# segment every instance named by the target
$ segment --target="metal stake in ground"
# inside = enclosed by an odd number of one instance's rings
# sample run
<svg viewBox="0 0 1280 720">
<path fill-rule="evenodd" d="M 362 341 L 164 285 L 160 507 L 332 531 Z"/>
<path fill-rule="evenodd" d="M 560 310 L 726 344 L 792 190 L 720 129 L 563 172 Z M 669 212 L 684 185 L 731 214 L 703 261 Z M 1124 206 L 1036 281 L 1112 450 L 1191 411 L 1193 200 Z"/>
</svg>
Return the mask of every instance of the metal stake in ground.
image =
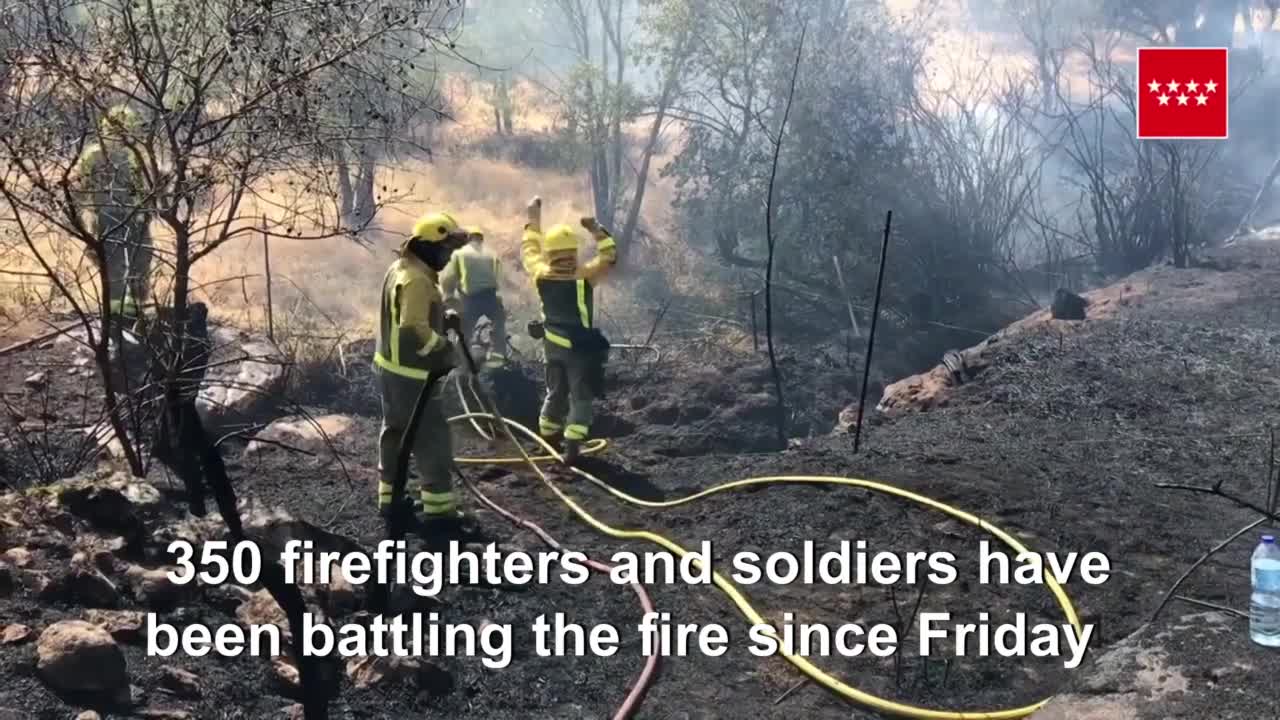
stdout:
<svg viewBox="0 0 1280 720">
<path fill-rule="evenodd" d="M 264 254 L 264 265 L 266 292 L 266 309 L 269 339 L 274 343 L 274 326 L 272 292 L 272 279 L 269 250 L 269 237 L 267 231 L 267 224 L 265 216 L 262 217 L 262 234 Z"/>
<path fill-rule="evenodd" d="M 888 247 L 891 230 L 892 210 L 887 212 L 877 283 L 867 348 L 855 429 L 854 454 L 860 450 L 860 440 L 866 395 L 868 386 L 872 356 L 881 300 Z"/>
<path fill-rule="evenodd" d="M 756 297 L 759 291 L 753 291 L 745 294 L 750 307 L 750 312 L 753 347 L 753 352 L 759 353 L 757 309 Z"/>
</svg>

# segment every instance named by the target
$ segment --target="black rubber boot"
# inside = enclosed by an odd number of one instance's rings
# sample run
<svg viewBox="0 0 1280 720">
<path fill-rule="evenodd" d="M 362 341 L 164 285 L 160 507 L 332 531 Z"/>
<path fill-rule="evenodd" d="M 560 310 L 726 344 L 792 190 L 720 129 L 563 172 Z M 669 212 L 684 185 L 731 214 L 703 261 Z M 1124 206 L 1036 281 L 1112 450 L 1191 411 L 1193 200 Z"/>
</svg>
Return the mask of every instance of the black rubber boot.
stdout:
<svg viewBox="0 0 1280 720">
<path fill-rule="evenodd" d="M 565 439 L 563 447 L 563 455 L 565 464 L 569 466 L 576 466 L 580 459 L 581 441 Z"/>
<path fill-rule="evenodd" d="M 414 527 L 419 523 L 418 514 L 420 510 L 420 505 L 412 498 L 404 497 L 399 504 L 388 504 L 380 507 L 379 511 L 384 520 L 389 520 L 398 515 L 405 523 L 409 527 Z"/>
<path fill-rule="evenodd" d="M 474 519 L 460 511 L 443 514 L 422 514 L 419 534 L 425 538 L 432 540 L 456 540 L 462 543 L 482 542 L 485 538 L 478 524 Z"/>
</svg>

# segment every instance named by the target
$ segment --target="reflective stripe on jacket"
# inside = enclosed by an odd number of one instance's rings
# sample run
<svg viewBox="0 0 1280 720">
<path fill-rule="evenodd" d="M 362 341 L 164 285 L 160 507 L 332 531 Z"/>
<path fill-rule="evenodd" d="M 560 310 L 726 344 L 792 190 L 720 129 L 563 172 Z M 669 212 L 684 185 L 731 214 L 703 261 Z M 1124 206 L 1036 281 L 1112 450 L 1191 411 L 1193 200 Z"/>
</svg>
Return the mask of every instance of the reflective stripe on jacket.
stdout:
<svg viewBox="0 0 1280 720">
<path fill-rule="evenodd" d="M 594 308 L 594 287 L 607 276 L 616 264 L 616 244 L 612 237 L 606 236 L 597 240 L 597 254 L 587 263 L 568 272 L 550 260 L 542 250 L 542 234 L 527 227 L 522 238 L 521 255 L 524 268 L 533 280 L 540 299 L 546 340 L 562 347 L 571 348 L 575 328 L 593 328 Z"/>
<path fill-rule="evenodd" d="M 96 143 L 87 146 L 79 161 L 77 170 L 83 179 L 83 189 L 92 195 L 89 206 L 101 212 L 111 212 L 117 220 L 113 225 L 127 220 L 129 211 L 138 211 L 143 203 L 143 175 L 140 162 L 135 154 L 127 147 L 112 143 L 105 146 Z"/>
<path fill-rule="evenodd" d="M 463 295 L 471 295 L 486 291 L 490 291 L 499 289 L 500 261 L 493 254 L 472 245 L 468 245 L 453 253 L 449 264 L 441 276 L 441 287 L 446 295 L 452 294 L 455 288 Z"/>
<path fill-rule="evenodd" d="M 573 279 L 563 280 L 545 278 L 537 280 L 536 285 L 541 304 L 545 336 L 548 341 L 563 347 L 572 347 L 571 339 L 574 335 L 574 328 L 592 328 L 594 314 L 593 287 L 586 279 Z"/>
<path fill-rule="evenodd" d="M 426 379 L 431 370 L 445 367 L 450 346 L 443 336 L 443 303 L 435 273 L 417 258 L 407 253 L 389 267 L 383 281 L 377 341 L 374 359 L 376 365 L 390 372 L 417 379 Z"/>
</svg>

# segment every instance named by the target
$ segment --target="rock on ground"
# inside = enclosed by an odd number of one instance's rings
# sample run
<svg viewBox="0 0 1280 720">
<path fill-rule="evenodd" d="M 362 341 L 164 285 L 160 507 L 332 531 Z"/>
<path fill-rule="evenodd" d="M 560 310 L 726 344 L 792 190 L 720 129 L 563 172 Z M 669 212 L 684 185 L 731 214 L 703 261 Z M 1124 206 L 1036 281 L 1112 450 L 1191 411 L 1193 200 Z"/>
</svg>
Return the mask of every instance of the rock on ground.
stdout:
<svg viewBox="0 0 1280 720">
<path fill-rule="evenodd" d="M 62 491 L 59 497 L 62 504 L 72 513 L 87 520 L 96 528 L 117 532 L 131 532 L 139 525 L 139 521 L 133 509 L 133 503 L 121 492 L 113 488 L 85 484 L 80 486 L 70 487 Z"/>
<path fill-rule="evenodd" d="M 213 433 L 223 432 L 250 424 L 270 411 L 284 386 L 286 361 L 279 347 L 267 337 L 249 333 L 226 327 L 212 327 L 210 331 L 210 339 L 213 345 L 209 368 L 197 399 L 197 407 L 208 432 Z"/>
<path fill-rule="evenodd" d="M 77 558 L 59 578 L 45 588 L 41 595 L 43 600 L 61 600 L 87 607 L 100 608 L 117 608 L 121 600 L 119 592 L 114 583 L 83 558 Z"/>
<path fill-rule="evenodd" d="M 7 549 L 2 557 L 15 568 L 26 568 L 30 566 L 32 562 L 32 554 L 29 549 L 22 547 L 15 547 Z"/>
<path fill-rule="evenodd" d="M 20 624 L 12 624 L 4 627 L 0 632 L 0 644 L 7 645 L 13 645 L 25 643 L 32 638 L 34 632 L 30 627 Z"/>
<path fill-rule="evenodd" d="M 1252 644 L 1244 621 L 1217 611 L 1160 619 L 1094 657 L 1078 670 L 1069 688 L 1032 717 L 1036 720 L 1163 720 L 1174 717 L 1243 720 L 1274 716 L 1276 706 L 1272 679 L 1280 669 L 1280 655 Z"/>
<path fill-rule="evenodd" d="M 142 638 L 145 621 L 145 616 L 142 612 L 134 611 L 118 611 L 93 609 L 84 614 L 87 621 L 106 630 L 118 642 L 128 643 L 137 642 Z"/>
<path fill-rule="evenodd" d="M 102 628 L 82 620 L 67 620 L 50 625 L 40 636 L 37 646 L 37 668 L 45 682 L 59 690 L 75 692 L 95 692 L 114 691 L 128 686 L 129 674 L 125 656 L 110 634 Z"/>
<path fill-rule="evenodd" d="M 288 633 L 289 628 L 287 615 L 266 590 L 259 590 L 247 596 L 244 601 L 236 610 L 237 619 L 246 627 L 261 626 L 273 624 L 279 627 L 283 632 Z"/>
<path fill-rule="evenodd" d="M 327 451 L 329 443 L 335 438 L 348 430 L 354 421 L 349 415 L 331 414 L 311 418 L 299 417 L 284 418 L 273 422 L 256 435 L 246 448 L 246 454 L 254 454 L 265 450 L 286 448 L 300 450 L 319 455 Z"/>
<path fill-rule="evenodd" d="M 190 699 L 199 699 L 202 695 L 201 684 L 198 676 L 191 672 L 180 668 L 168 666 L 162 669 L 161 685 L 179 697 Z"/>
<path fill-rule="evenodd" d="M 179 585 L 170 578 L 170 573 L 179 570 L 175 567 L 161 567 L 149 569 L 134 564 L 124 572 L 132 586 L 136 599 L 150 607 L 165 610 L 172 609 L 183 604 L 197 594 L 198 586 L 193 583 Z"/>
<path fill-rule="evenodd" d="M 1060 287 L 1056 293 L 1051 308 L 1051 314 L 1054 319 L 1063 320 L 1086 320 L 1087 314 L 1088 300 L 1081 296 Z"/>
</svg>

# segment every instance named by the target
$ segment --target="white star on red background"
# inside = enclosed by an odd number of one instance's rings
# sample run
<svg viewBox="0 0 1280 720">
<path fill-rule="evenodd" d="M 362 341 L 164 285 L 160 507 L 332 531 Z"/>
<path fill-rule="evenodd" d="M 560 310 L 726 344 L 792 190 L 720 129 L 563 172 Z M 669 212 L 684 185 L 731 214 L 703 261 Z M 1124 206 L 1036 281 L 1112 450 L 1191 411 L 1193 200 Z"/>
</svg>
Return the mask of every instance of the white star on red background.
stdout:
<svg viewBox="0 0 1280 720">
<path fill-rule="evenodd" d="M 1210 81 L 1202 83 L 1192 80 L 1182 83 L 1175 81 L 1164 83 L 1152 80 L 1147 86 L 1151 93 L 1160 93 L 1156 98 L 1160 106 L 1168 106 L 1171 99 L 1176 99 L 1179 106 L 1188 106 L 1190 99 L 1196 99 L 1196 106 L 1206 106 L 1209 99 L 1208 95 L 1215 93 L 1218 86 L 1216 82 Z M 1182 93 L 1178 93 L 1179 88 L 1185 89 Z M 1167 90 L 1162 92 L 1162 87 Z"/>
</svg>

